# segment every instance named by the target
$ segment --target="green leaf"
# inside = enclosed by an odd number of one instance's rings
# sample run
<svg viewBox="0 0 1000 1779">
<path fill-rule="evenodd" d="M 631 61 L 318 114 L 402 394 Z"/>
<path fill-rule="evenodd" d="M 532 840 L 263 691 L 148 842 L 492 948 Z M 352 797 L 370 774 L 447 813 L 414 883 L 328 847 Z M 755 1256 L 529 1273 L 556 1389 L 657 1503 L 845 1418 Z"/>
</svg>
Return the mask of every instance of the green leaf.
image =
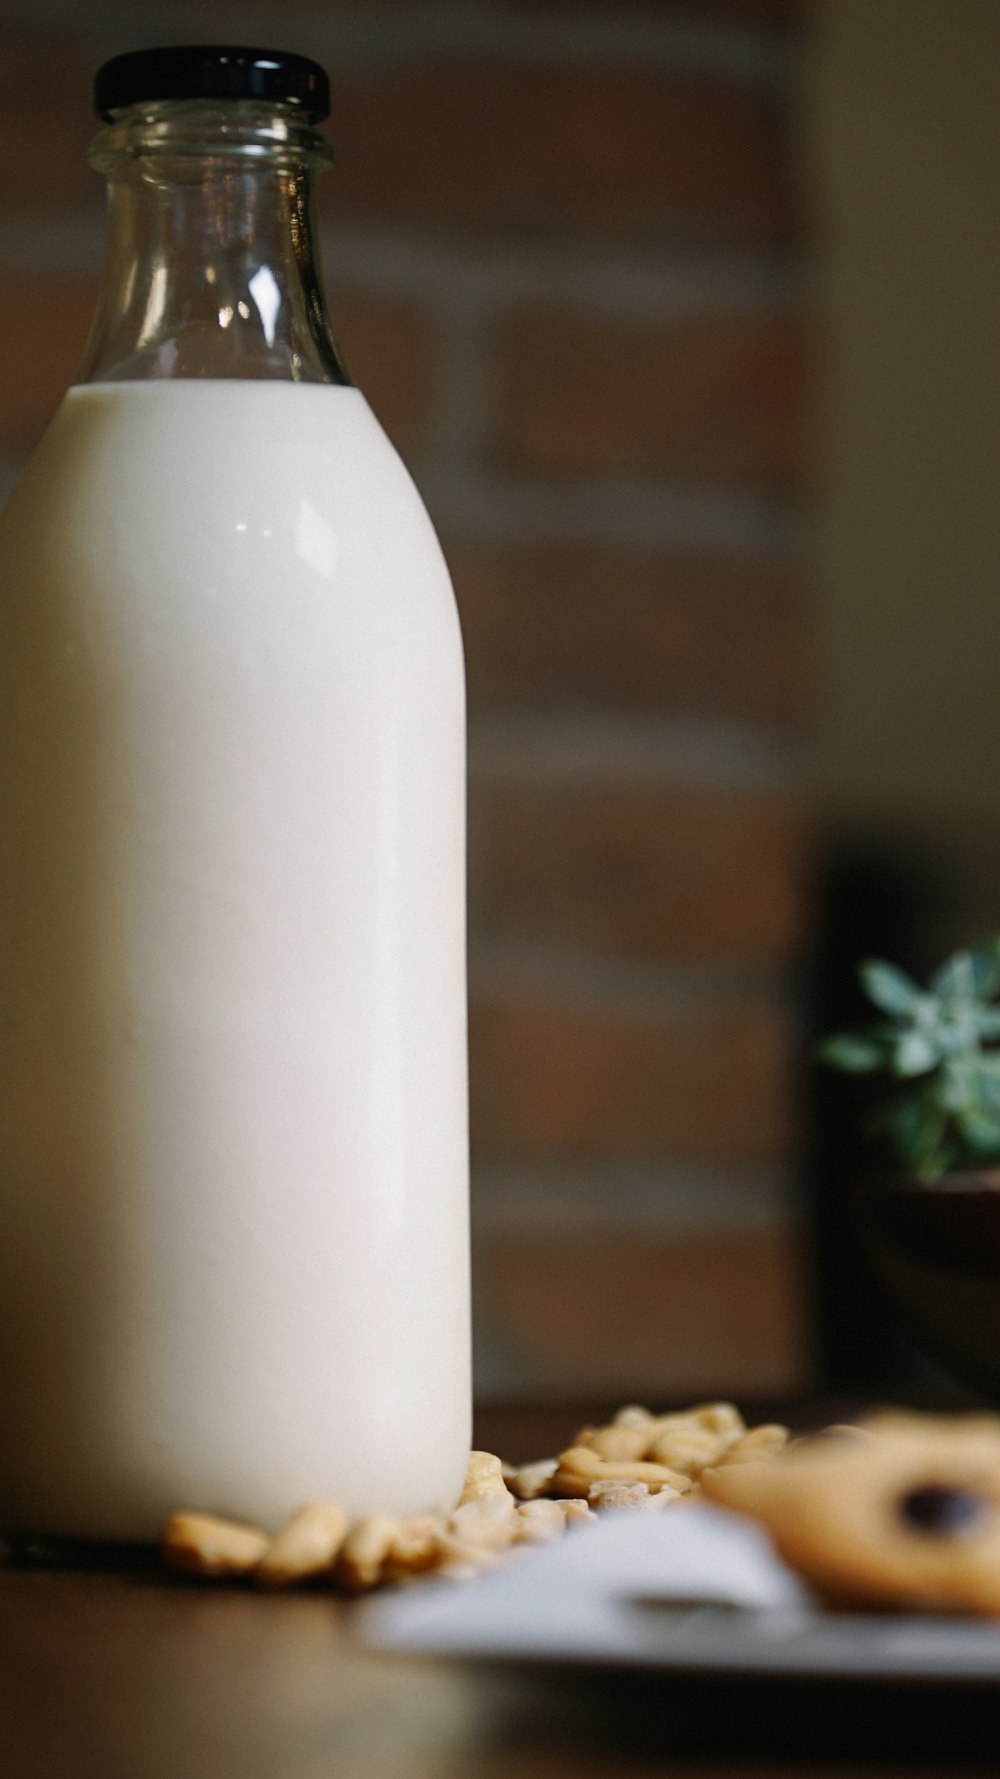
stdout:
<svg viewBox="0 0 1000 1779">
<path fill-rule="evenodd" d="M 971 955 L 977 995 L 984 1000 L 992 999 L 1000 990 L 1000 938 L 995 938 L 982 946 L 976 948 Z"/>
<path fill-rule="evenodd" d="M 959 1059 L 959 1066 L 965 1071 L 973 1095 L 985 1101 L 1000 1100 L 1000 1052 L 985 1052 L 978 1051 Z"/>
<path fill-rule="evenodd" d="M 945 1119 L 936 1106 L 922 1097 L 900 1101 L 889 1110 L 885 1122 L 891 1135 L 898 1159 L 905 1170 L 919 1173 L 929 1164 L 933 1165 L 933 1160 L 944 1133 Z"/>
<path fill-rule="evenodd" d="M 979 1011 L 978 1018 L 978 1024 L 981 1037 L 988 1041 L 992 1039 L 1000 1038 L 1000 1008 L 986 1007 Z"/>
<path fill-rule="evenodd" d="M 910 1078 L 925 1074 L 937 1066 L 941 1059 L 940 1048 L 926 1034 L 916 1031 L 904 1031 L 895 1044 L 893 1060 L 893 1071 L 899 1078 Z"/>
<path fill-rule="evenodd" d="M 943 1064 L 937 1088 L 938 1103 L 950 1113 L 960 1112 L 971 1104 L 976 1096 L 979 1084 L 974 1065 L 970 1065 L 968 1059 L 964 1057 L 947 1061 Z"/>
<path fill-rule="evenodd" d="M 972 1109 L 959 1114 L 957 1121 L 963 1137 L 967 1144 L 979 1155 L 1000 1159 L 1000 1117 L 992 1117 L 979 1110 Z"/>
<path fill-rule="evenodd" d="M 921 998 L 921 991 L 908 975 L 893 964 L 880 960 L 867 960 L 859 966 L 859 977 L 867 995 L 881 1010 L 895 1016 L 908 1015 Z"/>
<path fill-rule="evenodd" d="M 954 953 L 941 965 L 932 978 L 930 986 L 932 993 L 943 998 L 956 999 L 969 999 L 976 995 L 976 980 L 971 951 L 962 949 Z"/>
<path fill-rule="evenodd" d="M 949 998 L 990 1000 L 1000 989 L 1000 941 L 995 939 L 971 951 L 963 949 L 954 953 L 937 971 L 931 981 L 931 989 L 934 994 Z"/>
<path fill-rule="evenodd" d="M 923 1159 L 914 1169 L 916 1177 L 924 1184 L 931 1185 L 953 1170 L 961 1161 L 960 1151 L 955 1145 L 942 1139 Z"/>
<path fill-rule="evenodd" d="M 989 1078 L 1000 1081 L 1000 1050 L 978 1051 L 974 1058 L 972 1065 L 977 1073 Z"/>
<path fill-rule="evenodd" d="M 844 1072 L 861 1074 L 875 1071 L 887 1065 L 888 1060 L 885 1046 L 877 1040 L 857 1034 L 842 1033 L 830 1036 L 818 1046 L 816 1053 L 819 1061 Z"/>
</svg>

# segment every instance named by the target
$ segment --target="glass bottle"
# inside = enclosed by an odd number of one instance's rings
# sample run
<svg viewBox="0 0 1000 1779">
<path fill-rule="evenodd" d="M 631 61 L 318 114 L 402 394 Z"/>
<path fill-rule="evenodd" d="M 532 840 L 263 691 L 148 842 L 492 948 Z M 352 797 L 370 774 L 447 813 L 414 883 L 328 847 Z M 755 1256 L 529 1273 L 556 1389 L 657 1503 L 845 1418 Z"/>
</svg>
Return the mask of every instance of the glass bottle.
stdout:
<svg viewBox="0 0 1000 1779">
<path fill-rule="evenodd" d="M 307 1499 L 336 1499 L 349 1511 L 414 1512 L 448 1505 L 461 1485 L 470 1431 L 464 936 L 464 691 L 458 617 L 440 549 L 407 473 L 345 370 L 328 325 L 313 242 L 312 175 L 327 163 L 325 74 L 306 59 L 247 49 L 198 46 L 118 57 L 98 72 L 94 163 L 109 179 L 108 268 L 84 362 L 0 521 L 0 1527 L 82 1537 L 149 1539 L 181 1504 L 276 1526 Z"/>
</svg>

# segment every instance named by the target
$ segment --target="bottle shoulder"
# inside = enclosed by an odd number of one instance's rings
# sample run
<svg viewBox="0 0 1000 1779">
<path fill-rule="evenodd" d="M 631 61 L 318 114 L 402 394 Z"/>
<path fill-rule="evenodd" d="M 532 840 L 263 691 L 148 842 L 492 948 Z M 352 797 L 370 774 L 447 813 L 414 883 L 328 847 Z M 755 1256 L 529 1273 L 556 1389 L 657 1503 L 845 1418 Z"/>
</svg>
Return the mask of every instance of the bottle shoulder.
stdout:
<svg viewBox="0 0 1000 1779">
<path fill-rule="evenodd" d="M 235 613 L 285 596 L 300 621 L 335 627 L 349 608 L 361 624 L 384 625 L 402 649 L 412 634 L 429 625 L 449 650 L 461 647 L 449 570 L 416 485 L 363 396 L 353 387 L 171 380 L 144 384 L 87 384 L 70 389 L 20 480 L 0 529 L 0 574 L 7 597 L 72 577 L 75 599 L 117 606 L 127 588 L 129 603 L 172 611 L 179 623 L 185 603 L 207 587 Z"/>
<path fill-rule="evenodd" d="M 398 521 L 417 529 L 431 525 L 407 468 L 362 393 L 353 387 L 245 379 L 157 379 L 137 382 L 79 384 L 69 388 L 13 492 L 11 510 L 42 505 L 58 509 L 77 500 L 95 502 L 107 516 L 141 514 L 151 507 L 172 512 L 180 525 L 187 514 L 217 514 L 222 521 L 256 518 L 265 510 L 276 516 L 305 505 L 343 528 L 384 524 L 390 506 Z"/>
</svg>

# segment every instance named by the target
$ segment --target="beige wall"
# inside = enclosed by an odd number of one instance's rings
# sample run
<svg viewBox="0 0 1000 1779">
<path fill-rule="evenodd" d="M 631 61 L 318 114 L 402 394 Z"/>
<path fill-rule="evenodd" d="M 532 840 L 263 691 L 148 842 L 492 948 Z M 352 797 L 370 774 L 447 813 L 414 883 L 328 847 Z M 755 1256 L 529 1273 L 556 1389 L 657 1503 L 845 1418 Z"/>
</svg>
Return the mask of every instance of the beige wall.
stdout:
<svg viewBox="0 0 1000 1779">
<path fill-rule="evenodd" d="M 821 419 L 817 540 L 821 687 L 819 765 L 834 812 L 909 816 L 930 830 L 948 808 L 1000 829 L 1000 5 L 996 0 L 818 0 L 806 117 L 813 160 L 813 203 L 818 202 Z M 1000 884 L 980 902 L 1000 914 Z"/>
</svg>

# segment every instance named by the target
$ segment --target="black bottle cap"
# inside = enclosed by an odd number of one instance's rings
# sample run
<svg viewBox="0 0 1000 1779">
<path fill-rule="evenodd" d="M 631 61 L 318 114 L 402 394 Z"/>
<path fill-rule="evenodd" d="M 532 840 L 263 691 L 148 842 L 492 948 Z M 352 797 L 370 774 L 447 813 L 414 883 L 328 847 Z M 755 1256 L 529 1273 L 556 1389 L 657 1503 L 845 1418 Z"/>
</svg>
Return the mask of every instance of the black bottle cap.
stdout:
<svg viewBox="0 0 1000 1779">
<path fill-rule="evenodd" d="M 197 44 L 131 52 L 114 57 L 99 68 L 94 80 L 94 106 L 99 118 L 111 122 L 116 113 L 137 103 L 170 100 L 215 99 L 255 99 L 293 105 L 312 123 L 329 116 L 329 80 L 323 68 L 310 59 L 295 54 L 243 46 Z"/>
</svg>

